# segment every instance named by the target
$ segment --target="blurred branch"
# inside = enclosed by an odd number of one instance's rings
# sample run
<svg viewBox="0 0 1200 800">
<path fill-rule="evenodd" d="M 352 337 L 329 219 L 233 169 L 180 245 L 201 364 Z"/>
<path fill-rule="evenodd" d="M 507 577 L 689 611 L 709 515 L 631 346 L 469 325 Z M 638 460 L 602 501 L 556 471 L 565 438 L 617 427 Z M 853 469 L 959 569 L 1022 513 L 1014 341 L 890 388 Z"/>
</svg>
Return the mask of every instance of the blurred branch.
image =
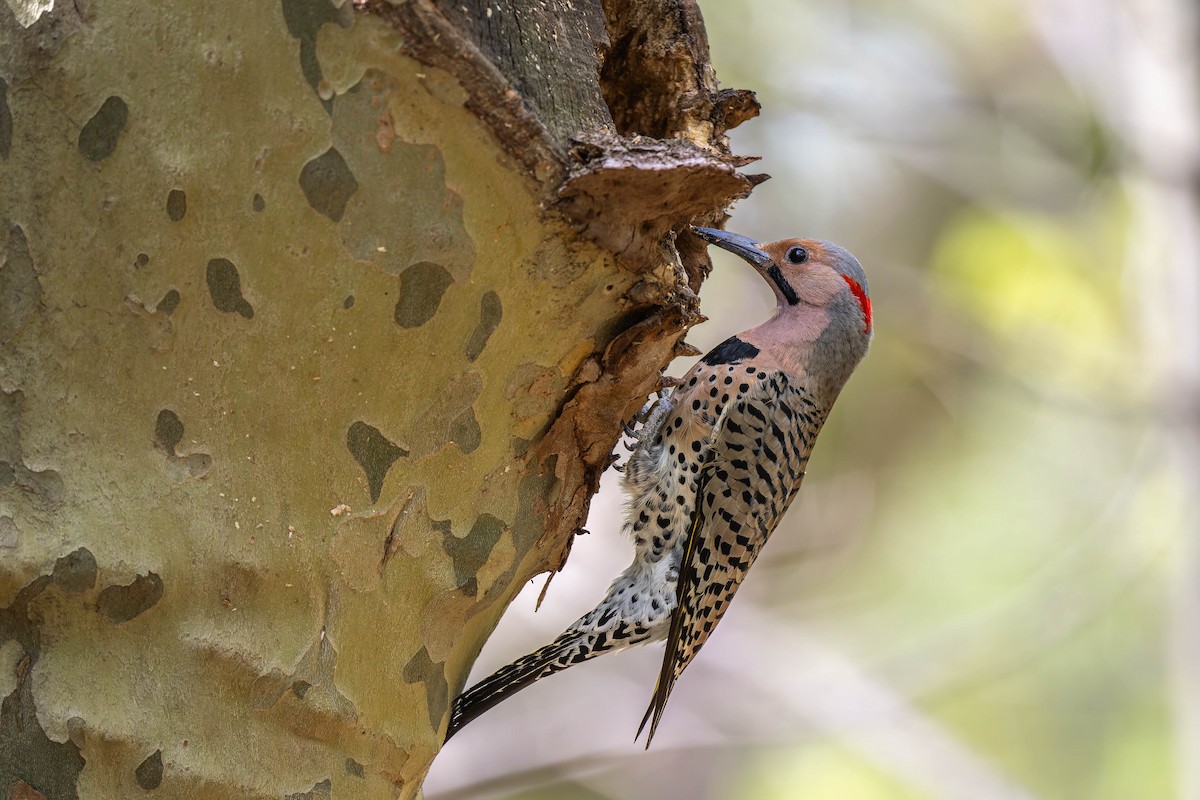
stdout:
<svg viewBox="0 0 1200 800">
<path fill-rule="evenodd" d="M 787 629 L 765 615 L 741 613 L 735 628 L 724 632 L 728 643 L 710 656 L 703 669 L 723 672 L 726 684 L 757 690 L 769 698 L 777 715 L 799 721 L 840 740 L 883 769 L 932 798 L 986 800 L 1027 800 L 1035 795 L 1004 776 L 962 741 L 895 691 L 836 650 L 793 629 Z M 753 681 L 747 681 L 746 654 L 761 650 L 764 642 L 771 642 L 772 658 L 756 660 Z"/>
<path fill-rule="evenodd" d="M 704 716 L 725 721 L 732 731 L 714 746 L 692 745 L 631 752 L 567 758 L 473 782 L 434 796 L 429 800 L 460 800 L 507 796 L 569 781 L 583 783 L 591 789 L 601 773 L 630 771 L 674 762 L 681 754 L 708 751 L 726 753 L 736 750 L 789 743 L 799 730 L 809 729 L 842 743 L 886 773 L 931 798 L 986 800 L 1031 800 L 1036 796 L 1006 777 L 937 722 L 913 706 L 909 700 L 834 649 L 761 613 L 742 607 L 736 625 L 723 628 L 723 645 L 706 651 L 707 658 L 693 664 L 694 679 L 740 690 L 708 693 Z M 756 697 L 769 700 L 776 735 L 756 727 L 757 737 L 743 736 L 748 707 Z M 770 650 L 771 658 L 753 659 L 754 670 L 747 670 L 747 655 Z M 690 724 L 687 735 L 693 740 L 707 733 Z"/>
<path fill-rule="evenodd" d="M 1196 539 L 1196 498 L 1200 497 L 1200 146 L 1200 68 L 1195 43 L 1200 34 L 1196 5 L 1186 0 L 1056 0 L 1036 14 L 1046 46 L 1085 83 L 1139 162 L 1131 180 L 1135 214 L 1126 261 L 1133 285 L 1139 290 L 1146 343 L 1146 362 L 1158 372 L 1164 408 L 1180 410 L 1164 439 L 1183 475 L 1182 496 L 1190 522 L 1183 531 L 1171 605 L 1170 655 L 1174 673 L 1178 797 L 1200 799 L 1200 660 L 1200 544 Z M 1072 25 L 1086 18 L 1091 25 Z"/>
<path fill-rule="evenodd" d="M 1002 366 L 997 359 L 957 337 L 925 335 L 920 330 L 910 335 L 910 342 L 940 356 L 942 361 L 955 360 L 973 370 L 973 376 L 981 386 L 993 388 L 1006 398 L 1023 403 L 1031 401 L 1075 415 L 1084 415 L 1096 419 L 1125 424 L 1141 422 L 1174 428 L 1192 421 L 1196 406 L 1184 407 L 1177 396 L 1164 397 L 1152 402 L 1141 402 L 1126 395 L 1121 385 L 1107 385 L 1088 394 L 1069 392 L 1046 387 Z M 929 384 L 927 376 L 917 373 L 916 379 L 923 382 L 936 398 L 942 395 L 940 388 Z M 1102 403 L 1096 397 L 1104 397 Z"/>
<path fill-rule="evenodd" d="M 1150 551 L 1144 559 L 1114 558 L 1108 550 L 1118 537 L 1129 535 L 1128 528 L 1122 524 L 1147 477 L 1156 468 L 1161 450 L 1158 437 L 1147 437 L 1105 507 L 1071 539 L 1064 539 L 1062 547 L 1039 570 L 998 601 L 974 613 L 963 615 L 905 646 L 903 653 L 881 659 L 877 670 L 892 677 L 913 697 L 964 691 L 971 686 L 993 681 L 1022 667 L 1069 638 L 1118 602 L 1129 590 L 1150 576 L 1169 543 Z M 1083 593 L 1079 575 L 1096 575 L 1104 563 L 1120 565 L 1120 573 Z M 1009 643 L 1003 657 L 991 651 L 982 654 L 970 645 L 982 638 Z M 1046 615 L 1046 609 L 1054 609 L 1053 617 Z"/>
<path fill-rule="evenodd" d="M 1034 12 L 1047 47 L 1101 102 L 1112 128 L 1121 133 L 1138 163 L 1130 179 L 1135 216 L 1126 263 L 1141 304 L 1145 341 L 1145 362 L 1159 374 L 1163 407 L 1176 412 L 1164 437 L 1185 482 L 1182 491 L 1185 517 L 1171 602 L 1170 656 L 1173 666 L 1177 789 L 1181 798 L 1200 798 L 1200 657 L 1200 511 L 1196 508 L 1200 491 L 1200 99 L 1200 65 L 1195 44 L 1200 34 L 1197 6 L 1187 0 L 1060 0 Z"/>
<path fill-rule="evenodd" d="M 633 758 L 608 755 L 589 755 L 562 760 L 508 773 L 461 786 L 451 791 L 429 796 L 429 800 L 483 800 L 494 797 L 507 796 L 562 782 L 568 780 L 577 781 L 581 778 L 600 772 L 617 768 Z"/>
</svg>

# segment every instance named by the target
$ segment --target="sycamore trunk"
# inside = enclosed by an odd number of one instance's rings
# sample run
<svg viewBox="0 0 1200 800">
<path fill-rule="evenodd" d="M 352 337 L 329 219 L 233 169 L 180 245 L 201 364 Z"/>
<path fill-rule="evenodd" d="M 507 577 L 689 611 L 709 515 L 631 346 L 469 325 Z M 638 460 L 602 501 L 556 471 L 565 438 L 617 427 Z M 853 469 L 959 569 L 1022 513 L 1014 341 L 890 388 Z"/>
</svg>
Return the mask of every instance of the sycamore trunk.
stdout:
<svg viewBox="0 0 1200 800">
<path fill-rule="evenodd" d="M 159 797 L 413 797 L 439 746 L 449 704 L 506 604 L 530 576 L 561 565 L 616 438 L 698 317 L 694 292 L 708 267 L 700 246 L 674 237 L 689 223 L 712 223 L 756 181 L 737 172 L 723 132 L 757 109 L 749 93 L 716 91 L 698 12 L 688 3 L 332 3 L 48 2 L 9 0 L 0 10 L 0 797 Z"/>
</svg>

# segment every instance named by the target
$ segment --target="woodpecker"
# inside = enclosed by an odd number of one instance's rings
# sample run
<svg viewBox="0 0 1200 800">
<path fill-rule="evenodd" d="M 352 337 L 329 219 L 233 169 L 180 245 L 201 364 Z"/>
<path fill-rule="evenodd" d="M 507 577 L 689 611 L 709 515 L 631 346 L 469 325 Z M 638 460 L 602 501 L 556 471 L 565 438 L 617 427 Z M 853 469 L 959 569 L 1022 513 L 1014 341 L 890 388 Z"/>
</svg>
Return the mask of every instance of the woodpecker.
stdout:
<svg viewBox="0 0 1200 800">
<path fill-rule="evenodd" d="M 771 286 L 778 302 L 774 314 L 763 324 L 725 340 L 705 356 L 647 412 L 624 472 L 624 487 L 630 499 L 623 528 L 636 545 L 633 563 L 614 580 L 603 600 L 548 645 L 505 666 L 455 699 L 446 740 L 480 714 L 537 680 L 604 653 L 666 639 L 666 647 L 657 685 L 637 735 L 650 723 L 645 747 L 649 746 L 676 680 L 707 641 L 762 547 L 783 516 L 800 487 L 813 445 L 834 401 L 868 348 L 873 332 L 871 303 L 865 273 L 854 255 L 838 245 L 819 240 L 787 239 L 765 244 L 722 230 L 694 227 L 691 233 L 748 261 Z"/>
</svg>

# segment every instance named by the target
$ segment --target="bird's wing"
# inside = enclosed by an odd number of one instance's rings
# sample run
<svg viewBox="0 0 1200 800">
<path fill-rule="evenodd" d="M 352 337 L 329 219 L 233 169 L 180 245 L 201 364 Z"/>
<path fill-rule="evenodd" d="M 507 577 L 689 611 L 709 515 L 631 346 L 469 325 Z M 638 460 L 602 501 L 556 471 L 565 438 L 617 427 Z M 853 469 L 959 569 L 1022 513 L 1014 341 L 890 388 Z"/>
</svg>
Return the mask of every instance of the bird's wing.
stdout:
<svg viewBox="0 0 1200 800">
<path fill-rule="evenodd" d="M 677 602 L 666 641 L 666 650 L 654 696 L 637 734 L 650 721 L 647 748 L 653 736 L 675 682 L 711 634 L 759 551 L 784 514 L 801 483 L 808 457 L 825 416 L 802 390 L 792 385 L 782 372 L 760 372 L 747 376 L 752 384 L 724 408 L 714 428 L 701 470 L 696 504 L 682 558 L 677 586 Z"/>
</svg>

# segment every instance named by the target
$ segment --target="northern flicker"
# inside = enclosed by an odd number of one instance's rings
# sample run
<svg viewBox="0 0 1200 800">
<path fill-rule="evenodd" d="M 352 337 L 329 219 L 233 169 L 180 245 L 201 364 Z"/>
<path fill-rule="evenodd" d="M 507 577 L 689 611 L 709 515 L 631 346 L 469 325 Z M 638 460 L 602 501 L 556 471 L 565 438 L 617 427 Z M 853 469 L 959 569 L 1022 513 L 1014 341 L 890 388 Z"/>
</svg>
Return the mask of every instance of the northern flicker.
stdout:
<svg viewBox="0 0 1200 800">
<path fill-rule="evenodd" d="M 453 705 L 446 739 L 498 702 L 541 678 L 605 653 L 665 638 L 666 648 L 657 686 L 638 733 L 650 722 L 646 745 L 650 743 L 676 680 L 706 642 L 766 540 L 778 525 L 801 484 L 813 445 L 836 397 L 867 350 L 872 334 L 872 312 L 865 273 L 856 258 L 838 244 L 795 238 L 760 245 L 746 237 L 710 228 L 691 228 L 694 234 L 747 260 L 771 286 L 777 298 L 776 312 L 765 323 L 728 339 L 704 356 L 673 390 L 661 396 L 635 435 L 637 440 L 624 472 L 624 487 L 630 498 L 624 530 L 635 542 L 634 562 L 614 580 L 603 600 L 548 645 L 504 667 L 459 696 Z"/>
</svg>

